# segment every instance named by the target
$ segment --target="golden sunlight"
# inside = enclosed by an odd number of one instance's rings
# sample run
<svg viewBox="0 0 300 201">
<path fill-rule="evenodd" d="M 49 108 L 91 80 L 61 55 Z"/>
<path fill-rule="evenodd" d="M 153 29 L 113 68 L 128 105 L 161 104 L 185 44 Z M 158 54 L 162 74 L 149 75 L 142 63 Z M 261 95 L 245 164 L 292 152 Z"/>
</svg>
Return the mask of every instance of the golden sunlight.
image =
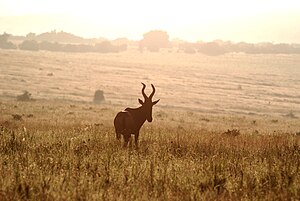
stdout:
<svg viewBox="0 0 300 201">
<path fill-rule="evenodd" d="M 188 0 L 184 1 L 161 1 L 157 0 L 149 1 L 132 0 L 128 1 L 120 1 L 114 0 L 108 1 L 76 0 L 78 1 L 65 0 L 39 1 L 31 0 L 25 1 L 14 0 L 10 1 L 0 1 L 0 21 L 1 23 L 0 32 L 9 31 L 20 34 L 25 34 L 31 31 L 38 32 L 48 31 L 52 29 L 62 30 L 87 37 L 99 37 L 101 36 L 110 38 L 123 37 L 127 37 L 131 39 L 140 39 L 144 33 L 150 30 L 157 29 L 165 30 L 170 34 L 171 38 L 181 38 L 192 41 L 222 39 L 236 41 L 242 40 L 251 41 L 279 41 L 296 42 L 300 29 L 296 27 L 300 19 L 300 2 L 295 0 L 280 1 L 262 0 L 252 0 L 240 1 L 236 0 L 218 1 L 217 0 L 205 1 Z M 22 18 L 23 23 L 16 23 L 16 18 Z M 288 28 L 289 32 L 283 33 Z M 271 31 L 273 35 L 269 34 Z"/>
</svg>

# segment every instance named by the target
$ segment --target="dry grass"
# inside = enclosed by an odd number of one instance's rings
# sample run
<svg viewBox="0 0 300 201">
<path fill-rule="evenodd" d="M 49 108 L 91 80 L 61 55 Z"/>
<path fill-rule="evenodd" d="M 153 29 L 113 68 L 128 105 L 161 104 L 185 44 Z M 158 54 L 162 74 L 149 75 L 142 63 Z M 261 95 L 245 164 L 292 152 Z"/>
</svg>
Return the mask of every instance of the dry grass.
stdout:
<svg viewBox="0 0 300 201">
<path fill-rule="evenodd" d="M 300 164 L 300 138 L 296 134 L 300 124 L 299 119 L 275 118 L 246 116 L 206 115 L 201 113 L 169 110 L 158 107 L 154 109 L 154 122 L 143 127 L 141 133 L 140 150 L 123 149 L 121 144 L 116 143 L 112 122 L 113 117 L 118 109 L 112 105 L 93 105 L 87 104 L 49 101 L 21 102 L 1 101 L 0 106 L 1 111 L 0 126 L 0 200 L 217 200 L 296 200 L 300 198 L 300 177 L 298 173 Z M 223 133 L 229 130 L 238 129 L 241 134 L 234 136 Z M 12 118 L 11 114 L 17 114 L 22 115 L 22 120 L 18 121 Z M 286 127 L 286 131 L 279 130 Z"/>
<path fill-rule="evenodd" d="M 197 54 L 191 55 L 177 53 L 145 54 L 130 51 L 120 54 L 85 54 L 14 51 L 0 50 L 0 200 L 300 200 L 300 178 L 299 174 L 300 154 L 300 104 L 299 55 L 253 55 L 233 54 L 211 57 Z M 116 142 L 112 121 L 116 112 L 130 106 L 135 106 L 140 95 L 140 81 L 156 84 L 157 92 L 154 98 L 161 98 L 160 103 L 154 107 L 154 122 L 150 124 L 146 123 L 140 132 L 140 150 L 124 149 Z M 106 103 L 101 105 L 89 105 L 96 89 L 104 90 Z M 22 102 L 14 101 L 25 90 L 29 91 L 34 101 Z"/>
<path fill-rule="evenodd" d="M 104 91 L 105 99 L 113 104 L 128 105 L 136 105 L 137 99 L 141 94 L 141 81 L 148 85 L 152 83 L 157 87 L 156 97 L 161 98 L 160 105 L 166 108 L 181 108 L 187 110 L 205 112 L 217 114 L 242 114 L 275 115 L 279 116 L 286 115 L 300 117 L 300 71 L 299 67 L 300 55 L 258 55 L 228 54 L 216 57 L 205 56 L 200 54 L 191 55 L 180 53 L 148 53 L 142 54 L 133 50 L 118 54 L 67 53 L 14 51 L 0 50 L 0 97 L 15 97 L 22 94 L 25 89 L 31 93 L 33 99 L 63 99 L 67 100 L 91 102 L 95 91 L 99 89 Z M 150 93 L 151 88 L 146 88 L 146 92 Z"/>
</svg>

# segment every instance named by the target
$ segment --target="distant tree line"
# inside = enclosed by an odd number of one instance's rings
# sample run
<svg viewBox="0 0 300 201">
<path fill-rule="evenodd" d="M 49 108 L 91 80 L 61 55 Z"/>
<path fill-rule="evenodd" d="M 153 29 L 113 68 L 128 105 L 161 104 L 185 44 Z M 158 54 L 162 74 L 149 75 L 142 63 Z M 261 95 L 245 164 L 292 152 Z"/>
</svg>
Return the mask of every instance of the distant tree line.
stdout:
<svg viewBox="0 0 300 201">
<path fill-rule="evenodd" d="M 38 42 L 35 40 L 25 40 L 21 43 L 18 46 L 9 41 L 8 42 L 9 34 L 4 33 L 3 35 L 0 35 L 0 48 L 3 49 L 15 49 L 19 48 L 21 50 L 28 50 L 32 51 L 45 50 L 50 51 L 71 52 L 90 52 L 111 53 L 116 53 L 120 52 L 125 51 L 127 50 L 127 46 L 126 44 L 118 45 L 114 45 L 109 41 L 104 41 L 94 44 L 96 45 L 78 44 L 66 44 L 55 42 L 50 42 L 46 41 Z"/>
<path fill-rule="evenodd" d="M 124 51 L 128 50 L 127 49 L 127 45 L 113 45 L 108 41 L 104 41 L 100 43 L 94 44 L 96 45 L 76 44 L 63 44 L 55 42 L 55 43 L 45 41 L 41 42 L 38 42 L 34 40 L 25 40 L 19 45 L 19 49 L 24 50 L 38 51 L 39 50 L 55 51 L 62 52 L 90 52 L 111 53 L 116 53 Z"/>
<path fill-rule="evenodd" d="M 120 52 L 125 51 L 127 50 L 127 46 L 126 44 L 120 45 L 114 45 L 109 41 L 105 41 L 98 43 L 94 45 L 80 44 L 63 44 L 55 42 L 50 42 L 44 41 L 39 43 L 33 40 L 27 40 L 22 42 L 18 47 L 22 50 L 30 50 L 34 51 L 41 50 L 53 51 L 66 52 L 90 52 L 111 53 L 116 53 Z"/>
<path fill-rule="evenodd" d="M 128 45 L 134 46 L 139 48 L 140 52 L 147 51 L 154 52 L 158 52 L 162 49 L 169 49 L 170 52 L 176 48 L 178 52 L 182 52 L 190 54 L 199 53 L 214 56 L 228 53 L 241 52 L 248 54 L 300 54 L 300 44 L 291 44 L 255 43 L 257 44 L 243 42 L 235 43 L 228 41 L 217 40 L 210 42 L 204 42 L 190 43 L 179 40 L 170 41 L 168 33 L 164 31 L 156 30 L 145 33 L 143 39 L 139 41 L 130 41 L 125 38 L 118 39 L 114 41 L 110 41 L 101 39 L 84 39 L 69 33 L 52 31 L 52 32 L 43 33 L 39 35 L 32 33 L 27 34 L 26 37 L 22 36 L 15 36 L 5 33 L 0 36 L 0 48 L 5 49 L 16 49 L 36 51 L 41 50 L 68 52 L 89 52 L 112 53 L 116 53 L 128 50 Z M 8 39 L 19 41 L 19 46 L 13 43 Z"/>
<path fill-rule="evenodd" d="M 300 44 L 288 44 L 280 43 L 282 44 L 264 43 L 259 43 L 255 44 L 242 42 L 238 43 L 226 42 L 227 41 L 217 40 L 212 42 L 208 42 L 188 43 L 184 41 L 177 41 L 170 42 L 167 32 L 156 30 L 145 33 L 143 39 L 139 43 L 139 49 L 142 53 L 146 49 L 152 52 L 158 52 L 162 48 L 177 48 L 178 52 L 182 52 L 190 54 L 196 53 L 200 53 L 213 56 L 236 52 L 236 53 L 241 52 L 248 54 L 300 54 Z"/>
<path fill-rule="evenodd" d="M 12 39 L 23 40 L 21 41 L 28 40 L 35 40 L 39 42 L 43 41 L 54 42 L 62 43 L 77 44 L 94 44 L 98 42 L 100 42 L 96 39 L 85 39 L 81 37 L 68 33 L 62 31 L 58 32 L 55 30 L 52 31 L 39 34 L 31 33 L 33 32 L 28 33 L 25 37 L 23 36 L 12 36 Z"/>
<path fill-rule="evenodd" d="M 182 43 L 178 45 L 178 50 L 187 53 L 200 53 L 213 56 L 220 55 L 228 53 L 238 53 L 240 52 L 248 54 L 300 54 L 300 44 L 287 44 L 283 43 L 279 44 L 267 43 L 259 43 L 255 44 L 242 42 L 238 43 L 226 42 L 219 40 L 216 41 L 210 42 L 187 43 Z"/>
</svg>

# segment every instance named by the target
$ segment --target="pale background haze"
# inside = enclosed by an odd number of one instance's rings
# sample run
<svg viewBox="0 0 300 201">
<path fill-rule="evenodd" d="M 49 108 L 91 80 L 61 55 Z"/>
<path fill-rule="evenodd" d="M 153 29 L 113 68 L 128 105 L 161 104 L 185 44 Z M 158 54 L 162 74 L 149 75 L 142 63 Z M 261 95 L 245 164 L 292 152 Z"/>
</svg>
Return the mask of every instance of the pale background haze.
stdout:
<svg viewBox="0 0 300 201">
<path fill-rule="evenodd" d="M 171 39 L 178 38 L 192 42 L 201 41 L 211 41 L 216 39 L 229 40 L 236 42 L 242 41 L 251 42 L 271 42 L 300 43 L 300 1 L 294 0 L 287 0 L 283 1 L 275 0 L 229 0 L 223 1 L 211 0 L 207 1 L 191 0 L 180 1 L 156 0 L 149 1 L 141 0 L 137 0 L 119 1 L 115 0 L 103 1 L 81 0 L 53 0 L 49 1 L 21 0 L 0 0 L 0 33 L 6 32 L 16 35 L 25 35 L 31 31 L 37 34 L 53 30 L 69 32 L 87 38 L 92 38 L 105 37 L 109 39 L 124 37 L 135 40 L 140 40 L 145 32 L 152 30 L 163 30 L 168 32 Z"/>
</svg>

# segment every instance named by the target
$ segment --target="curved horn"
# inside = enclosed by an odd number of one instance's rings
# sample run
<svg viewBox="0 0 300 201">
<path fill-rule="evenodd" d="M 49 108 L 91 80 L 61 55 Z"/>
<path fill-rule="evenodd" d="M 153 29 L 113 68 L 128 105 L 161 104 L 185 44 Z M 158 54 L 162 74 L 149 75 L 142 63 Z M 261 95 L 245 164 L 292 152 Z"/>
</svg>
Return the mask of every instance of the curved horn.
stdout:
<svg viewBox="0 0 300 201">
<path fill-rule="evenodd" d="M 140 83 L 143 85 L 142 92 L 142 94 L 145 100 L 148 98 L 146 94 L 145 95 L 145 91 L 146 85 L 144 83 Z"/>
<path fill-rule="evenodd" d="M 155 88 L 153 84 L 151 84 L 153 92 L 152 90 L 152 92 L 149 97 L 151 100 L 152 98 L 155 93 Z"/>
</svg>

